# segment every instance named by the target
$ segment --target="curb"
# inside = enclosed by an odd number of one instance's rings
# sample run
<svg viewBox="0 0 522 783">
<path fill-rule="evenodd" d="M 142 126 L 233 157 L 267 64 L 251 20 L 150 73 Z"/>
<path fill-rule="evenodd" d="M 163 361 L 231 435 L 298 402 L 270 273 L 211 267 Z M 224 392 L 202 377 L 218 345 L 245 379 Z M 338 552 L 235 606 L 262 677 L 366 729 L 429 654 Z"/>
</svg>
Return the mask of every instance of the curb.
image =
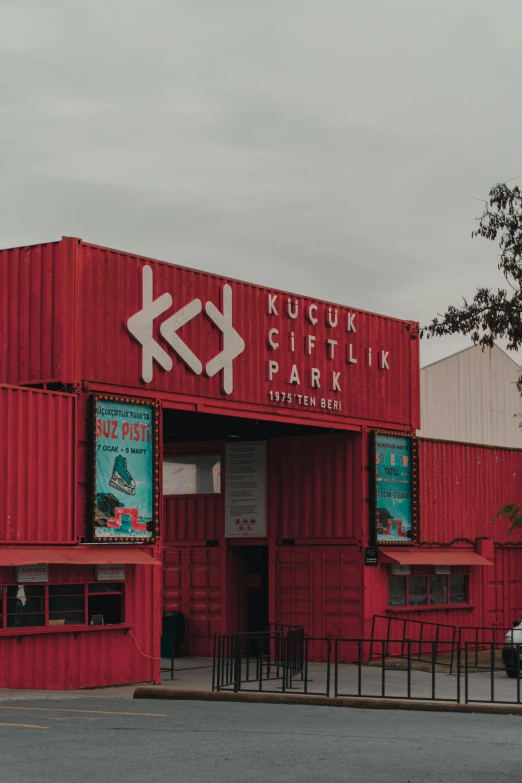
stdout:
<svg viewBox="0 0 522 783">
<path fill-rule="evenodd" d="M 178 690 L 156 686 L 136 688 L 133 698 L 137 699 L 224 702 L 259 704 L 279 704 L 350 708 L 360 709 L 399 710 L 479 714 L 522 715 L 522 705 L 484 704 L 461 704 L 446 702 L 414 701 L 391 699 L 343 697 L 309 696 L 286 694 L 198 691 Z"/>
</svg>

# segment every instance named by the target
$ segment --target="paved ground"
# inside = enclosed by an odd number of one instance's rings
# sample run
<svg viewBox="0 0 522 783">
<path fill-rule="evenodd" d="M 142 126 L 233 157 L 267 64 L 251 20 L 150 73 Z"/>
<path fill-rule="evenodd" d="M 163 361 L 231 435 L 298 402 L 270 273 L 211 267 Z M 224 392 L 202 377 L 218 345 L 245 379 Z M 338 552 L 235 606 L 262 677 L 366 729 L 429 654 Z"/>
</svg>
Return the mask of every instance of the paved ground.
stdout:
<svg viewBox="0 0 522 783">
<path fill-rule="evenodd" d="M 186 690 L 212 690 L 212 659 L 204 658 L 182 658 L 175 661 L 175 676 L 172 682 L 168 673 L 163 674 L 163 686 Z M 517 695 L 517 680 L 508 678 L 502 669 L 495 671 L 493 697 L 501 703 L 522 703 L 522 681 L 520 685 L 520 691 Z M 408 671 L 394 669 L 384 672 L 384 692 L 387 697 L 406 698 L 408 694 Z M 491 678 L 489 672 L 469 673 L 468 684 L 468 695 L 470 700 L 483 701 L 491 701 Z M 361 695 L 381 697 L 383 684 L 382 670 L 378 667 L 366 667 L 361 667 Z M 338 691 L 340 695 L 359 696 L 358 666 L 353 665 L 340 665 L 338 676 Z M 327 695 L 328 687 L 326 665 L 310 663 L 308 669 L 308 678 L 307 689 L 309 694 Z M 435 680 L 435 696 L 439 699 L 456 701 L 457 697 L 457 675 L 438 671 Z M 410 681 L 410 696 L 420 699 L 430 699 L 432 695 L 432 673 L 420 671 L 412 671 Z M 305 684 L 299 675 L 292 683 L 292 693 L 304 694 Z M 263 682 L 263 689 L 272 689 L 280 693 L 280 683 L 273 681 L 271 683 Z M 329 695 L 334 696 L 334 667 L 331 666 Z M 461 674 L 461 702 L 465 700 L 465 677 Z M 259 690 L 259 681 L 253 681 L 247 686 L 254 690 Z M 255 680 L 255 666 L 251 665 L 249 672 L 251 679 Z M 246 666 L 243 666 L 243 675 L 246 680 Z M 272 667 L 272 677 L 276 673 Z"/>
<path fill-rule="evenodd" d="M 212 689 L 212 658 L 181 658 L 175 660 L 175 675 L 172 681 L 168 671 L 163 672 L 163 687 L 185 690 L 207 691 Z M 0 703 L 20 699 L 44 698 L 48 699 L 101 698 L 132 699 L 136 686 L 130 685 L 100 689 L 64 692 L 49 692 L 0 690 Z M 517 681 L 506 677 L 504 671 L 497 670 L 494 679 L 494 697 L 500 703 L 522 703 L 522 680 L 520 684 L 520 694 L 517 696 Z M 491 679 L 488 673 L 470 673 L 468 685 L 470 700 L 487 702 L 491 700 Z M 406 698 L 408 693 L 407 671 L 391 670 L 385 672 L 385 693 L 386 697 Z M 361 671 L 361 696 L 380 697 L 382 693 L 382 671 L 375 667 L 363 667 Z M 340 695 L 357 696 L 359 684 L 357 666 L 343 665 L 339 667 L 338 691 Z M 309 695 L 327 695 L 327 683 L 326 666 L 322 664 L 309 664 L 309 676 L 307 686 Z M 432 677 L 428 672 L 411 671 L 410 696 L 429 701 L 432 691 Z M 457 677 L 438 671 L 436 677 L 436 698 L 443 700 L 457 700 Z M 293 682 L 291 693 L 304 694 L 305 683 L 298 676 Z M 269 683 L 263 682 L 263 689 L 281 693 L 280 681 L 273 680 Z M 334 669 L 332 665 L 329 694 L 334 696 Z M 461 675 L 461 703 L 465 698 L 465 681 Z M 259 683 L 253 680 L 248 687 L 255 691 L 259 690 Z M 165 660 L 162 664 L 166 670 L 171 662 Z M 251 677 L 256 677 L 252 666 L 250 673 Z"/>
<path fill-rule="evenodd" d="M 522 766 L 522 717 L 355 710 L 300 706 L 151 701 L 132 702 L 95 698 L 11 702 L 0 705 L 0 736 L 1 780 L 11 783 L 142 783 L 145 779 L 160 783 L 323 783 L 416 783 L 429 779 L 431 783 L 505 782 L 519 780 Z"/>
</svg>

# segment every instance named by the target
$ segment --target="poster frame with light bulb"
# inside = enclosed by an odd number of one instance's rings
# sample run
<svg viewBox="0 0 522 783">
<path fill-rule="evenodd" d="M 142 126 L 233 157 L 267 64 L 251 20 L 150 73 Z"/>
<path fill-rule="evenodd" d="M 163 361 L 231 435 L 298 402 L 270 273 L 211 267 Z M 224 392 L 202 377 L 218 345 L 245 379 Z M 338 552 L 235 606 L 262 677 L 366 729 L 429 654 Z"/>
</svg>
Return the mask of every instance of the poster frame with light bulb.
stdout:
<svg viewBox="0 0 522 783">
<path fill-rule="evenodd" d="M 370 431 L 370 470 L 371 482 L 370 499 L 371 503 L 370 520 L 370 537 L 372 545 L 383 546 L 412 546 L 418 543 L 419 472 L 418 443 L 417 437 L 413 433 L 382 429 Z"/>
<path fill-rule="evenodd" d="M 91 543 L 130 544 L 156 544 L 158 535 L 159 501 L 159 405 L 156 401 L 129 397 L 97 394 L 90 397 L 89 425 L 92 474 L 91 481 L 89 539 Z"/>
</svg>

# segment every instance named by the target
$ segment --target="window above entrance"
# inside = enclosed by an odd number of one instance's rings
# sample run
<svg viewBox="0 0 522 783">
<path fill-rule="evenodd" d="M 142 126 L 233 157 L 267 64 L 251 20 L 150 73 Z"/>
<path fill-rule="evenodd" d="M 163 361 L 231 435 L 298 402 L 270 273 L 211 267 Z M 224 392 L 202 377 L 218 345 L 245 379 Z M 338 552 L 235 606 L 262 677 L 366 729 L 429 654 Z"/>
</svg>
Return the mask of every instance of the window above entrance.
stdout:
<svg viewBox="0 0 522 783">
<path fill-rule="evenodd" d="M 163 465 L 163 495 L 168 496 L 210 494 L 219 494 L 221 490 L 221 457 L 217 455 L 202 455 L 197 455 L 164 457 Z"/>
</svg>

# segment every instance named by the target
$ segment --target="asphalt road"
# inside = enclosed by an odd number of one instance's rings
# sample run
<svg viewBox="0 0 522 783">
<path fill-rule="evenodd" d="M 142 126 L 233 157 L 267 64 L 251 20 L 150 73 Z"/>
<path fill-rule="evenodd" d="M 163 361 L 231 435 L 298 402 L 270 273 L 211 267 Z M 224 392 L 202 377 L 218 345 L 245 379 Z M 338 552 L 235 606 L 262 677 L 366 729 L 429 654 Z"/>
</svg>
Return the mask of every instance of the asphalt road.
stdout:
<svg viewBox="0 0 522 783">
<path fill-rule="evenodd" d="M 3 702 L 0 706 L 0 780 L 12 783 L 139 783 L 150 780 L 154 783 L 280 783 L 332 783 L 352 781 L 378 783 L 417 783 L 447 781 L 453 783 L 519 781 L 522 768 L 522 717 L 366 710 L 297 706 L 232 704 L 162 701 L 130 701 L 88 698 L 80 699 Z"/>
</svg>

